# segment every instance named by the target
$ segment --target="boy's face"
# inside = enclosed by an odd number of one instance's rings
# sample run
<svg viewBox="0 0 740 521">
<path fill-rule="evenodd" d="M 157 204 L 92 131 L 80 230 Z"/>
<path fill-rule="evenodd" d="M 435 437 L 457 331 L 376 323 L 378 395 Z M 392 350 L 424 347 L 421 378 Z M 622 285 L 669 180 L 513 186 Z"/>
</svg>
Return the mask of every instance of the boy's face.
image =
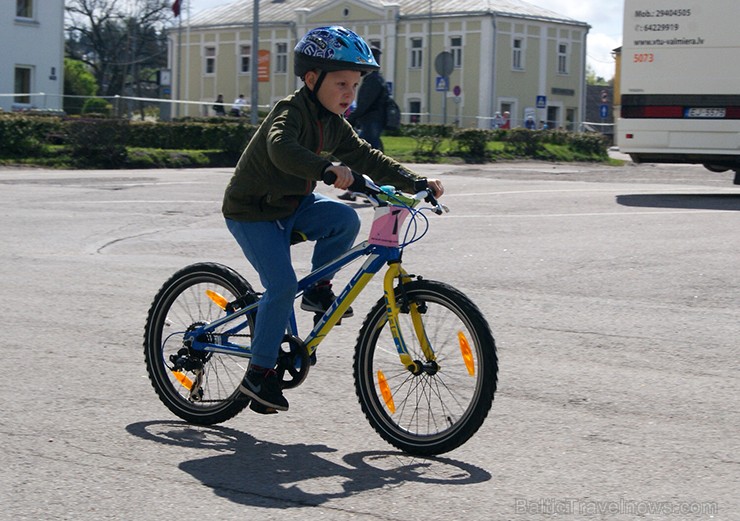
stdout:
<svg viewBox="0 0 740 521">
<path fill-rule="evenodd" d="M 346 71 L 336 71 L 327 73 L 319 89 L 317 96 L 320 103 L 328 110 L 339 115 L 344 114 L 354 100 L 361 77 L 361 73 L 357 71 L 344 70 Z M 313 91 L 319 76 L 319 71 L 309 71 L 305 76 L 306 85 Z"/>
</svg>

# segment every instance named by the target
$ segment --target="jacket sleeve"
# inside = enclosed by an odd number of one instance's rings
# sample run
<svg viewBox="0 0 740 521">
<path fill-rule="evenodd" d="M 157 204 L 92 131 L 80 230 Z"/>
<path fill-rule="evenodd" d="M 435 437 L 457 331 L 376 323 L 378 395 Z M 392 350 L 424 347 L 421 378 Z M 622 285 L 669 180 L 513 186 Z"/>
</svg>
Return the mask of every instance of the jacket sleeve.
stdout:
<svg viewBox="0 0 740 521">
<path fill-rule="evenodd" d="M 321 135 L 305 124 L 299 110 L 287 104 L 281 108 L 276 107 L 272 115 L 272 120 L 267 131 L 267 151 L 270 161 L 278 168 L 285 173 L 311 180 L 319 180 L 325 168 L 331 164 L 329 160 L 319 155 L 321 144 Z"/>
<path fill-rule="evenodd" d="M 346 121 L 341 121 L 343 127 L 339 129 L 340 141 L 334 152 L 334 156 L 356 172 L 367 175 L 377 183 L 392 185 L 408 193 L 412 193 L 414 189 L 414 181 L 425 178 L 416 174 L 379 150 L 373 148 L 365 141 L 360 138 Z"/>
</svg>

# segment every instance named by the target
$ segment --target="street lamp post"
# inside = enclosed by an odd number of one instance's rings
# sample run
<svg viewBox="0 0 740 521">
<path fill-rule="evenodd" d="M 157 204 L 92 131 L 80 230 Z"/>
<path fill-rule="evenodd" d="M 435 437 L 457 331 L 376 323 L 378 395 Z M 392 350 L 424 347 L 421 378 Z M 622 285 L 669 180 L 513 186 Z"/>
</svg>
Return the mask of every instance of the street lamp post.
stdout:
<svg viewBox="0 0 740 521">
<path fill-rule="evenodd" d="M 427 103 L 428 123 L 432 122 L 431 102 L 432 80 L 432 25 L 433 21 L 432 0 L 429 0 L 429 14 L 428 43 L 427 88 Z"/>
<path fill-rule="evenodd" d="M 253 0 L 252 42 L 251 51 L 251 62 L 252 66 L 251 77 L 251 124 L 256 125 L 258 121 L 258 56 L 259 34 L 259 0 Z"/>
<path fill-rule="evenodd" d="M 176 66 L 177 70 L 176 91 L 175 96 L 177 100 L 175 108 L 175 117 L 179 119 L 180 113 L 180 105 L 179 101 L 181 98 L 181 80 L 182 76 L 181 67 L 182 59 L 181 61 L 182 47 L 182 17 L 180 13 L 178 16 L 177 46 L 177 64 Z"/>
</svg>

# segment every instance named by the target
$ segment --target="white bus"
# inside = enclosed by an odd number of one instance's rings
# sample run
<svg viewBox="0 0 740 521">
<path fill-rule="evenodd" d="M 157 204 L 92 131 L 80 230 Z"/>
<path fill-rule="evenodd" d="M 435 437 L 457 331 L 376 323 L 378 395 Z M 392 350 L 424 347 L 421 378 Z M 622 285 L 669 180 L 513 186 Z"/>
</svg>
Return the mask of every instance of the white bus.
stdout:
<svg viewBox="0 0 740 521">
<path fill-rule="evenodd" d="M 619 150 L 630 155 L 634 162 L 678 163 L 700 163 L 712 171 L 735 170 L 734 184 L 740 184 L 740 31 L 737 26 L 740 19 L 740 0 L 625 0 L 624 28 L 621 62 L 621 111 L 617 129 Z"/>
</svg>

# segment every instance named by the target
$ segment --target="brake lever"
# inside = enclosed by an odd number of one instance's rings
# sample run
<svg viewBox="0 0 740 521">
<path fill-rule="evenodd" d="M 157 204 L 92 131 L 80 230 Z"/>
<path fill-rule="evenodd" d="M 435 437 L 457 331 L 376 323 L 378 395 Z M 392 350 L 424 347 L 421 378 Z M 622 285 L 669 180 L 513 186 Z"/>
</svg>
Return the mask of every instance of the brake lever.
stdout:
<svg viewBox="0 0 740 521">
<path fill-rule="evenodd" d="M 431 188 L 427 188 L 426 193 L 427 191 L 427 195 L 424 200 L 433 206 L 432 210 L 435 214 L 440 215 L 444 213 L 449 213 L 449 208 L 445 205 L 441 204 L 436 198 Z"/>
</svg>

